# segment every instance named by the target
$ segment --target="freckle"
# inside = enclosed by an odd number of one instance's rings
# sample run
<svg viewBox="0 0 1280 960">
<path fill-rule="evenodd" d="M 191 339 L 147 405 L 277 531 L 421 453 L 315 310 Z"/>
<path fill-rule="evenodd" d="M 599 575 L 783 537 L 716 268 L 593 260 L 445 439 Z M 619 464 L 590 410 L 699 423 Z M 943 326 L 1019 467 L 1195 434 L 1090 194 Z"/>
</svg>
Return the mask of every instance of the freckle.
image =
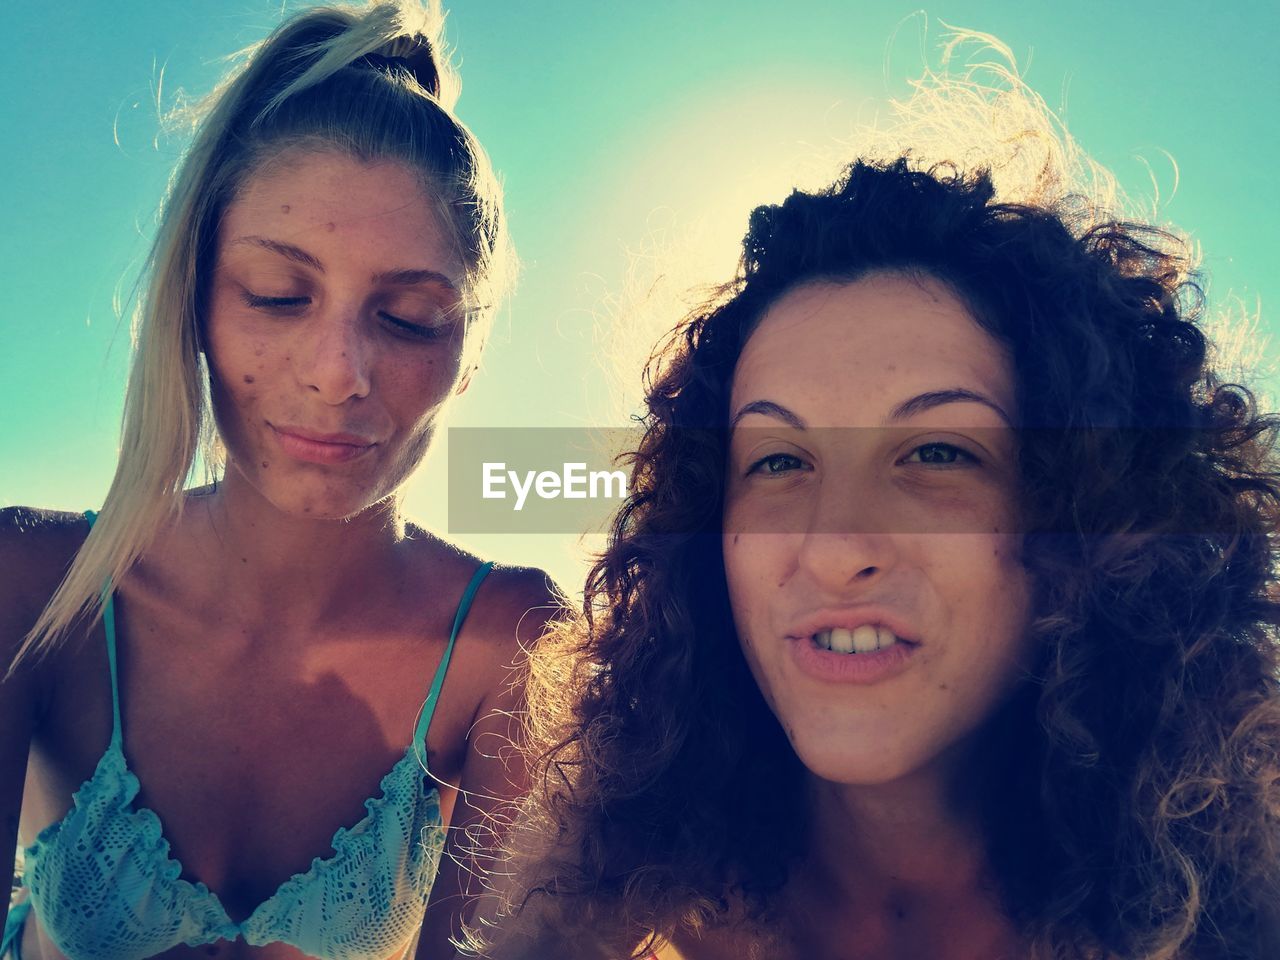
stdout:
<svg viewBox="0 0 1280 960">
<path fill-rule="evenodd" d="M 256 349 L 254 353 L 255 357 L 260 357 L 262 356 L 264 351 L 261 349 Z"/>
<path fill-rule="evenodd" d="M 288 214 L 290 211 L 290 205 L 285 204 L 280 207 L 282 214 Z"/>
<path fill-rule="evenodd" d="M 311 512 L 311 508 L 308 506 L 303 508 L 303 510 L 304 514 L 308 514 Z"/>
<path fill-rule="evenodd" d="M 949 690 L 949 686 L 945 683 L 941 683 L 938 688 L 940 691 L 944 691 Z"/>
<path fill-rule="evenodd" d="M 247 564 L 247 558 L 242 558 L 241 562 L 245 564 Z"/>
<path fill-rule="evenodd" d="M 336 229 L 336 224 L 332 222 L 328 222 L 325 229 L 329 232 L 334 232 Z"/>
<path fill-rule="evenodd" d="M 247 384 L 251 384 L 255 382 L 255 378 L 251 375 L 247 374 L 243 376 L 243 381 Z"/>
</svg>

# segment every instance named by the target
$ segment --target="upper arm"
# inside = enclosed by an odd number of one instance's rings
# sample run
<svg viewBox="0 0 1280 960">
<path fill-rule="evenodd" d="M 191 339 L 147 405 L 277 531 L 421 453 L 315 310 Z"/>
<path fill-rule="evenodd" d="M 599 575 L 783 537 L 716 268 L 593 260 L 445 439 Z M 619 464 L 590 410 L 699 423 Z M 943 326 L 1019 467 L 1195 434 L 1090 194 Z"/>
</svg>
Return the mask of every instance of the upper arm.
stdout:
<svg viewBox="0 0 1280 960">
<path fill-rule="evenodd" d="M 435 883 L 416 956 L 433 960 L 453 955 L 447 939 L 460 933 L 462 920 L 473 920 L 495 875 L 503 871 L 502 848 L 516 802 L 526 794 L 529 785 L 526 758 L 520 747 L 525 704 L 525 652 L 538 640 L 550 622 L 566 613 L 564 598 L 541 570 L 501 570 L 493 572 L 504 578 L 491 598 L 484 629 L 499 645 L 468 735 L 467 749 L 444 854 Z"/>
<path fill-rule="evenodd" d="M 0 826 L 0 871 L 7 870 L 14 858 L 29 748 L 47 697 L 50 658 L 27 658 L 10 674 L 10 666 L 22 643 L 60 580 L 83 535 L 83 525 L 68 515 L 44 514 L 22 508 L 0 508 Z M 7 914 L 8 896 L 0 906 L 0 921 Z"/>
</svg>

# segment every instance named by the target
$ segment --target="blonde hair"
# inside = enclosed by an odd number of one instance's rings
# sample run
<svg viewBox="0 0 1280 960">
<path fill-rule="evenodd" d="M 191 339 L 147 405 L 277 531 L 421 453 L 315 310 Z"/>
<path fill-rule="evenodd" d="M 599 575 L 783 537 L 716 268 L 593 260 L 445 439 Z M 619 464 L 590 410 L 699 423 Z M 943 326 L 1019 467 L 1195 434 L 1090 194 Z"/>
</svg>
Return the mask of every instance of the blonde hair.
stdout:
<svg viewBox="0 0 1280 960">
<path fill-rule="evenodd" d="M 9 672 L 27 656 L 47 653 L 83 617 L 99 617 L 106 587 L 118 581 L 182 508 L 184 490 L 201 450 L 207 465 L 215 465 L 214 430 L 200 340 L 200 312 L 219 219 L 251 173 L 292 145 L 337 148 L 363 159 L 392 159 L 416 168 L 439 200 L 438 210 L 466 272 L 467 343 L 463 363 L 474 366 L 496 304 L 506 292 L 511 257 L 501 205 L 501 190 L 487 157 L 472 133 L 452 114 L 460 86 L 443 44 L 443 17 L 437 0 L 392 0 L 359 7 L 323 7 L 304 11 L 283 22 L 265 41 L 240 53 L 242 63 L 204 100 L 182 114 L 192 125 L 193 140 L 172 178 L 146 268 L 145 290 L 134 316 L 134 353 L 125 400 L 119 460 L 99 517 L 65 577 L 18 650 Z"/>
</svg>

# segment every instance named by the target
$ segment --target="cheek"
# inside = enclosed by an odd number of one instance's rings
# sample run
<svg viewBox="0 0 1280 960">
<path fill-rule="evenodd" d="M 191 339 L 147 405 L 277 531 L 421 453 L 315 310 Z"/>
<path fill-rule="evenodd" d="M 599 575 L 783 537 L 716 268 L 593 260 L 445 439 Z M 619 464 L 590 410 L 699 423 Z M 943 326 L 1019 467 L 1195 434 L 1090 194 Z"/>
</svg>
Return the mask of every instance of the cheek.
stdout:
<svg viewBox="0 0 1280 960">
<path fill-rule="evenodd" d="M 408 431 L 415 433 L 431 430 L 440 408 L 453 394 L 461 372 L 461 358 L 458 352 L 410 350 L 399 351 L 393 350 L 381 355 L 376 378 L 376 388 L 380 401 Z"/>
<path fill-rule="evenodd" d="M 289 351 L 286 345 L 274 344 L 266 337 L 252 335 L 234 328 L 232 324 L 211 318 L 205 331 L 206 359 L 215 390 L 239 403 L 254 398 L 264 390 L 276 371 L 289 363 Z"/>
<path fill-rule="evenodd" d="M 759 609 L 767 600 L 767 591 L 764 587 L 768 580 L 767 572 L 772 560 L 770 545 L 764 541 L 768 538 L 759 534 L 735 532 L 725 532 L 722 538 L 722 549 L 726 580 L 735 622 L 739 624 L 740 632 L 759 616 Z"/>
<path fill-rule="evenodd" d="M 722 538 L 722 553 L 726 580 L 732 613 L 740 640 L 744 646 L 749 646 L 749 616 L 746 604 L 752 592 L 747 586 L 750 575 L 749 565 L 745 562 L 746 558 L 741 548 L 741 533 L 725 533 Z"/>
<path fill-rule="evenodd" d="M 784 535 L 734 532 L 725 532 L 721 540 L 725 572 L 733 618 L 741 647 L 762 687 L 767 685 L 761 671 L 768 672 L 771 655 L 780 649 L 776 643 L 764 642 L 777 634 L 780 611 L 775 609 L 785 577 L 790 539 Z"/>
<path fill-rule="evenodd" d="M 1029 653 L 1030 579 L 1020 560 L 1020 539 L 1014 535 L 979 536 L 972 545 L 957 544 L 957 552 L 944 562 L 951 573 L 945 603 L 951 608 L 953 637 L 960 647 L 952 652 L 962 661 L 971 686 L 995 688 L 996 695 L 1015 680 Z M 958 538 L 973 539 L 959 534 Z"/>
<path fill-rule="evenodd" d="M 442 409 L 454 392 L 461 368 L 459 357 L 407 353 L 385 357 L 378 371 L 376 394 L 377 403 L 395 424 L 401 442 L 395 456 L 397 482 L 406 478 L 424 458 L 435 435 Z"/>
</svg>

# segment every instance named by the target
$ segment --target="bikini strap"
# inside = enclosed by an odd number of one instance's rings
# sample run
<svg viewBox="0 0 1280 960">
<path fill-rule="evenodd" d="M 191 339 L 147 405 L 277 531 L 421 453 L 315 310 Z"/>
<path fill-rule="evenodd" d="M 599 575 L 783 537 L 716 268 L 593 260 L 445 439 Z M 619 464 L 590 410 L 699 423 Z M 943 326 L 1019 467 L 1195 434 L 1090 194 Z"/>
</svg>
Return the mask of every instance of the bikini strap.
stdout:
<svg viewBox="0 0 1280 960">
<path fill-rule="evenodd" d="M 495 564 L 492 560 L 480 565 L 471 579 L 463 594 L 459 603 L 448 642 L 422 710 L 415 731 L 414 744 L 425 744 L 426 736 L 451 658 L 457 636 L 468 613 L 475 595 L 484 579 Z"/>
<path fill-rule="evenodd" d="M 110 673 L 113 707 L 113 730 L 111 744 L 118 747 L 122 741 L 122 729 L 118 680 L 114 607 L 110 579 L 104 583 L 101 598 L 103 606 L 102 611 Z M 84 513 L 91 530 L 97 517 L 97 512 L 90 510 Z"/>
</svg>

